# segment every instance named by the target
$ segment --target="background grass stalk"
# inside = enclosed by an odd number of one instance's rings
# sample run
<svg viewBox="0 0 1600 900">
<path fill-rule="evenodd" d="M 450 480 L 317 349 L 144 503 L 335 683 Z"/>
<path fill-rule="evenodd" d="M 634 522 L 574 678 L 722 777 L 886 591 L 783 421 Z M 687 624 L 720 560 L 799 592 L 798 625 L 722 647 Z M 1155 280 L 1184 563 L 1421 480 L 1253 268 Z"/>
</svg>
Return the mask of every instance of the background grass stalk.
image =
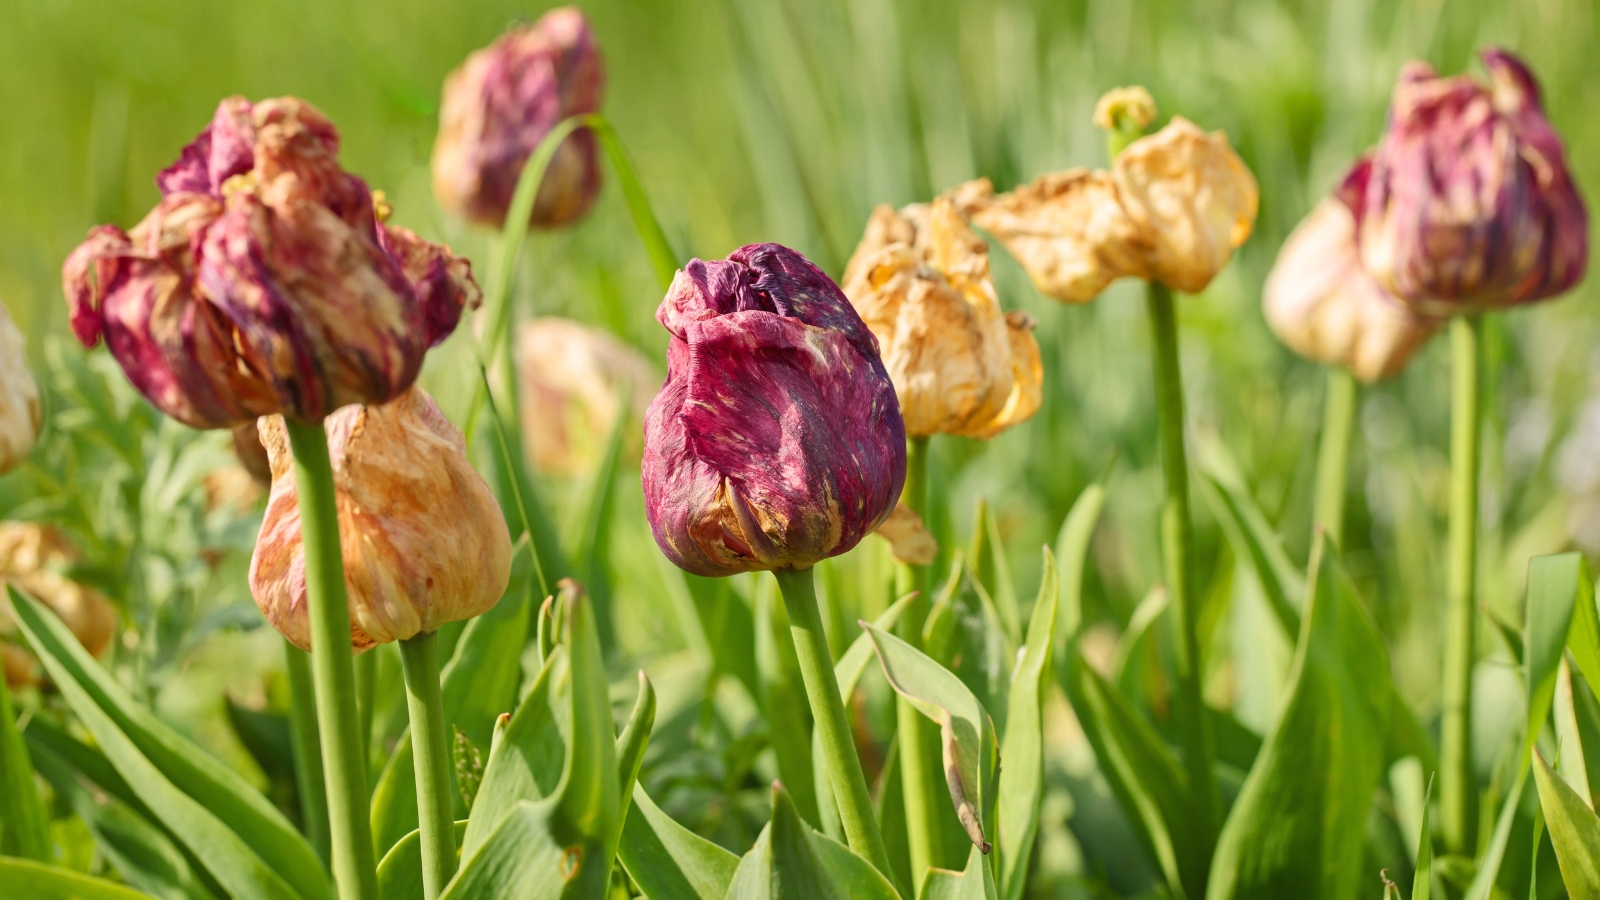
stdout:
<svg viewBox="0 0 1600 900">
<path fill-rule="evenodd" d="M 290 734 L 303 833 L 326 865 L 330 863 L 330 839 L 328 806 L 319 739 L 315 691 L 309 654 L 284 640 L 286 670 L 290 689 Z"/>
<path fill-rule="evenodd" d="M 1441 765 L 1443 770 L 1440 797 L 1441 826 L 1447 847 L 1454 853 L 1469 852 L 1476 837 L 1476 791 L 1472 747 L 1472 672 L 1477 618 L 1475 595 L 1481 416 L 1479 374 L 1483 325 L 1480 316 L 1459 316 L 1451 320 L 1450 333 L 1452 357 L 1451 470 L 1447 566 L 1447 624 L 1442 693 Z"/>
<path fill-rule="evenodd" d="M 874 813 L 864 774 L 854 743 L 840 692 L 815 593 L 813 570 L 809 568 L 774 570 L 790 623 L 792 636 L 808 698 L 824 752 L 822 764 L 826 766 L 848 845 L 888 878 L 893 878 L 885 846 Z"/>
<path fill-rule="evenodd" d="M 1350 371 L 1342 367 L 1328 367 L 1327 373 L 1323 423 L 1317 464 L 1313 522 L 1322 526 L 1325 534 L 1337 545 L 1342 544 L 1344 508 L 1351 437 L 1359 387 Z"/>
<path fill-rule="evenodd" d="M 340 900 L 378 900 L 377 879 L 369 813 L 369 799 L 359 729 L 348 608 L 336 510 L 333 476 L 323 423 L 308 424 L 285 418 L 292 448 L 306 566 L 307 596 L 312 638 L 312 668 L 329 818 L 332 868 Z"/>
<path fill-rule="evenodd" d="M 426 632 L 400 642 L 400 646 L 410 719 L 416 781 L 424 894 L 425 900 L 434 900 L 441 895 L 457 868 L 454 834 L 454 819 L 449 772 L 450 754 L 442 703 L 436 632 Z"/>
<path fill-rule="evenodd" d="M 1192 826 L 1198 833 L 1207 859 L 1217 834 L 1220 799 L 1214 773 L 1214 745 L 1203 706 L 1195 598 L 1192 583 L 1193 545 L 1184 426 L 1184 405 L 1175 310 L 1171 292 L 1165 284 L 1151 280 L 1147 295 L 1153 340 L 1154 372 L 1158 406 L 1158 433 L 1166 493 L 1160 518 L 1164 566 L 1172 613 L 1176 691 L 1175 709 L 1188 777 Z"/>
</svg>

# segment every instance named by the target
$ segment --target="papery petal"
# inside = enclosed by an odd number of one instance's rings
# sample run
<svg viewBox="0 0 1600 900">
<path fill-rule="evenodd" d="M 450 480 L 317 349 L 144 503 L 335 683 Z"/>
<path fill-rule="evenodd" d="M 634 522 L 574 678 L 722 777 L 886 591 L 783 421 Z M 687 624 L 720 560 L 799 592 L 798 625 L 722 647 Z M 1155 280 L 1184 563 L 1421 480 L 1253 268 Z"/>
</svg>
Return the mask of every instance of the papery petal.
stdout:
<svg viewBox="0 0 1600 900">
<path fill-rule="evenodd" d="M 224 100 L 219 106 L 210 125 L 192 142 L 183 149 L 178 161 L 158 174 L 156 181 L 163 197 L 176 193 L 206 193 L 220 199 L 222 184 L 230 178 L 250 170 L 253 164 L 254 125 L 250 101 L 236 96 Z"/>
<path fill-rule="evenodd" d="M 0 522 L 0 634 L 17 640 L 15 614 L 4 586 L 9 583 L 54 611 L 87 651 L 94 656 L 102 655 L 112 643 L 118 621 L 116 610 L 98 590 L 68 578 L 64 570 L 81 559 L 77 549 L 56 529 L 33 522 Z M 5 656 L 5 676 L 9 685 L 32 683 L 36 678 L 36 668 L 31 654 L 10 644 L 0 644 L 9 650 Z"/>
<path fill-rule="evenodd" d="M 926 528 L 921 517 L 902 501 L 894 509 L 888 518 L 874 532 L 890 544 L 891 553 L 897 561 L 910 565 L 931 565 L 937 557 L 939 543 Z"/>
<path fill-rule="evenodd" d="M 476 309 L 482 302 L 482 292 L 472 275 L 471 262 L 464 257 L 455 256 L 447 246 L 425 240 L 409 230 L 382 224 L 378 233 L 382 246 L 398 263 L 422 308 L 422 313 L 428 325 L 428 342 L 431 347 L 448 337 L 458 325 L 463 309 Z"/>
</svg>

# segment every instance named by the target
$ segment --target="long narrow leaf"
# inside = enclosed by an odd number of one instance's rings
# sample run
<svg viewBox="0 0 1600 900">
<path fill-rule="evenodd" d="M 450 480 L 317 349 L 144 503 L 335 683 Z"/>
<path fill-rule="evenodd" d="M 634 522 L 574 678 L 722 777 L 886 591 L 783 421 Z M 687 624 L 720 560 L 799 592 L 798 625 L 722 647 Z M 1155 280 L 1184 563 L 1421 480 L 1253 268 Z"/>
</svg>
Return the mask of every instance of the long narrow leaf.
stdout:
<svg viewBox="0 0 1600 900">
<path fill-rule="evenodd" d="M 34 780 L 34 770 L 25 741 L 17 727 L 16 716 L 7 684 L 0 678 L 0 854 L 48 862 L 52 854 L 46 811 Z"/>
<path fill-rule="evenodd" d="M 1567 890 L 1572 900 L 1600 900 L 1600 819 L 1579 794 L 1548 766 L 1541 754 L 1535 753 L 1533 770 L 1545 818 Z"/>
<path fill-rule="evenodd" d="M 51 865 L 23 859 L 0 857 L 0 884 L 5 885 L 8 896 L 30 900 L 153 900 L 149 895 L 115 883 Z"/>
<path fill-rule="evenodd" d="M 632 792 L 633 806 L 625 822 L 618 856 L 631 878 L 651 900 L 724 900 L 739 864 L 739 858 L 681 826 L 658 808 L 641 785 L 636 784 Z"/>
<path fill-rule="evenodd" d="M 1033 845 L 1037 835 L 1044 780 L 1043 701 L 1052 669 L 1051 662 L 1059 596 L 1058 581 L 1054 556 L 1046 546 L 1040 587 L 1030 618 L 1022 657 L 1013 674 L 1009 699 L 1010 704 L 1001 751 L 1002 767 L 999 779 L 998 816 L 999 890 L 1003 900 L 1018 900 L 1024 892 Z"/>
</svg>

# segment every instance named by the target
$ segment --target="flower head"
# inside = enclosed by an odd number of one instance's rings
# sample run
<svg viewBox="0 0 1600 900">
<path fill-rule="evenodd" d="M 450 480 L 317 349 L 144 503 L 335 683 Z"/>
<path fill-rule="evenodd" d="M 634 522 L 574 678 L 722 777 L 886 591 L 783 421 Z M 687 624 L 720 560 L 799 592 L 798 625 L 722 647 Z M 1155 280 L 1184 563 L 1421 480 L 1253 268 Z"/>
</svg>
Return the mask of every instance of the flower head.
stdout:
<svg viewBox="0 0 1600 900">
<path fill-rule="evenodd" d="M 12 320 L 4 305 L 0 302 L 0 474 L 10 471 L 27 458 L 33 447 L 42 421 L 42 405 L 38 386 L 26 365 L 25 338 Z"/>
<path fill-rule="evenodd" d="M 603 62 L 587 20 L 575 7 L 553 9 L 534 23 L 511 31 L 486 48 L 475 52 L 446 80 L 432 164 L 434 193 L 443 206 L 461 216 L 496 227 L 502 227 L 524 165 L 547 134 L 565 118 L 599 111 L 605 79 Z M 600 188 L 600 171 L 595 134 L 584 127 L 563 140 L 545 174 L 534 204 L 530 224 L 549 227 L 571 223 L 588 211 Z"/>
<path fill-rule="evenodd" d="M 650 402 L 662 383 L 659 373 L 641 352 L 610 333 L 559 317 L 542 317 L 519 326 L 515 348 L 524 443 L 531 464 L 543 471 L 569 475 L 588 472 L 601 453 L 620 417 L 642 423 Z M 630 464 L 637 461 L 643 448 L 631 425 L 622 445 L 623 456 Z"/>
<path fill-rule="evenodd" d="M 477 303 L 479 292 L 466 262 L 404 230 L 380 223 L 366 183 L 339 168 L 337 130 L 319 111 L 294 97 L 251 103 L 237 96 L 222 102 L 212 123 L 157 180 L 164 197 L 155 209 L 128 233 L 110 225 L 96 227 L 63 265 L 63 282 L 75 334 L 86 347 L 103 340 L 136 387 L 165 413 L 198 428 L 232 427 L 273 412 L 312 422 L 351 402 L 383 402 L 400 394 L 415 380 L 425 351 L 453 331 L 464 305 Z"/>
<path fill-rule="evenodd" d="M 667 382 L 651 405 L 646 421 L 642 476 L 648 517 L 658 545 L 679 567 L 706 577 L 809 565 L 851 549 L 887 517 L 897 502 L 906 472 L 905 432 L 891 381 L 871 332 L 833 281 L 800 254 L 774 243 L 742 247 L 723 261 L 693 260 L 678 273 L 656 315 L 670 334 Z"/>
<path fill-rule="evenodd" d="M 59 616 L 91 655 L 99 656 L 110 646 L 118 620 L 115 609 L 100 592 L 69 577 L 66 571 L 80 559 L 77 549 L 58 531 L 50 527 L 26 522 L 0 522 L 0 635 L 13 636 L 16 629 L 12 607 L 5 585 L 9 583 L 50 608 Z M 0 643 L 6 681 L 11 685 L 32 684 L 38 679 L 37 666 L 32 654 L 16 643 Z"/>
<path fill-rule="evenodd" d="M 920 436 L 944 433 L 987 439 L 1035 414 L 1041 402 L 1042 365 L 1030 315 L 1020 311 L 1002 314 L 990 274 L 986 245 L 964 222 L 949 199 L 940 197 L 930 205 L 911 205 L 898 212 L 886 205 L 875 209 L 862 240 L 845 271 L 844 290 L 878 342 L 898 396 L 907 435 Z"/>
<path fill-rule="evenodd" d="M 1358 242 L 1364 264 L 1382 287 L 1417 309 L 1437 315 L 1479 311 L 1551 297 L 1569 290 L 1585 273 L 1588 252 L 1587 212 L 1568 171 L 1561 139 L 1545 117 L 1534 75 L 1512 54 L 1491 48 L 1481 54 L 1492 80 L 1488 85 L 1466 75 L 1439 78 L 1426 63 L 1414 62 L 1404 68 L 1393 95 L 1387 130 L 1370 163 L 1354 171 L 1343 189 L 1357 217 Z"/>
<path fill-rule="evenodd" d="M 346 406 L 326 421 L 349 603 L 352 644 L 357 650 L 435 630 L 444 623 L 480 615 L 499 601 L 509 580 L 511 544 L 501 510 L 487 486 L 466 459 L 464 440 L 425 392 L 415 386 L 388 404 Z M 280 417 L 261 420 L 261 440 L 269 453 L 273 484 L 250 570 L 251 591 L 268 621 L 295 645 L 311 651 L 304 553 L 288 432 Z"/>
<path fill-rule="evenodd" d="M 1147 89 L 1141 86 L 1129 86 L 1112 89 L 1103 95 L 1096 104 L 1093 119 L 1095 126 L 1106 131 L 1117 131 L 1121 130 L 1142 131 L 1155 121 L 1157 110 L 1155 101 Z"/>
</svg>

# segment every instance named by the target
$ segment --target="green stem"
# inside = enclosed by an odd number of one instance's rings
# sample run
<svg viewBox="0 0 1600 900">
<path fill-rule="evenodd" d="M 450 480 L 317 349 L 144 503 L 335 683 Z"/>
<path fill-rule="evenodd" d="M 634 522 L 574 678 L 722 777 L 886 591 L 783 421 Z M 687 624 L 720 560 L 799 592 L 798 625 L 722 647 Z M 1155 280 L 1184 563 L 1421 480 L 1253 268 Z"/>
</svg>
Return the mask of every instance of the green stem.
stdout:
<svg viewBox="0 0 1600 900">
<path fill-rule="evenodd" d="M 893 878 L 884 844 L 872 808 L 864 773 L 854 746 L 816 598 L 812 568 L 774 570 L 790 622 L 792 636 L 814 720 L 821 739 L 827 769 L 849 846 L 873 864 L 886 878 Z"/>
<path fill-rule="evenodd" d="M 1173 623 L 1176 699 L 1175 708 L 1188 775 L 1192 822 L 1206 851 L 1201 855 L 1208 860 L 1218 824 L 1220 799 L 1214 773 L 1214 746 L 1202 699 L 1196 604 L 1192 584 L 1193 546 L 1184 427 L 1185 417 L 1175 308 L 1170 290 L 1158 281 L 1148 283 L 1148 304 L 1153 335 L 1154 371 L 1158 404 L 1160 453 L 1166 489 L 1161 516 L 1163 555 Z M 1204 873 L 1199 873 L 1198 886 L 1205 883 Z"/>
<path fill-rule="evenodd" d="M 434 900 L 441 895 L 457 868 L 450 776 L 450 753 L 442 702 L 435 632 L 426 632 L 400 643 L 410 719 L 418 806 L 424 894 L 425 900 Z"/>
<path fill-rule="evenodd" d="M 49 831 L 49 818 L 36 784 L 35 773 L 25 741 L 16 725 L 16 715 L 5 680 L 0 676 L 0 791 L 0 811 L 7 813 L 0 821 L 0 853 L 45 862 L 54 862 Z M 0 596 L 5 595 L 6 587 L 0 582 Z"/>
<path fill-rule="evenodd" d="M 1452 376 L 1451 484 L 1449 513 L 1447 595 L 1448 605 L 1443 690 L 1441 765 L 1443 770 L 1440 797 L 1441 823 L 1446 844 L 1453 853 L 1469 852 L 1476 835 L 1476 786 L 1472 753 L 1472 673 L 1477 617 L 1475 597 L 1481 410 L 1479 399 L 1479 360 L 1482 343 L 1482 320 L 1477 316 L 1462 316 L 1451 320 Z"/>
<path fill-rule="evenodd" d="M 1341 545 L 1343 537 L 1343 517 L 1350 443 L 1358 390 L 1353 374 L 1343 367 L 1330 367 L 1327 371 L 1327 384 L 1323 423 L 1316 474 L 1316 488 L 1313 524 L 1321 525 L 1326 535 L 1337 545 Z"/>
<path fill-rule="evenodd" d="M 369 801 L 356 704 L 349 615 L 336 510 L 333 476 L 323 423 L 308 424 L 285 419 L 295 460 L 294 473 L 300 511 L 312 646 L 312 667 L 330 824 L 332 867 L 341 900 L 378 900 L 377 880 L 369 814 Z"/>
<path fill-rule="evenodd" d="M 374 701 L 379 657 L 377 650 L 373 650 L 357 655 L 354 660 L 359 728 L 363 759 L 372 765 L 371 738 L 374 715 Z"/>
<path fill-rule="evenodd" d="M 330 862 L 330 839 L 329 818 L 322 760 L 318 745 L 319 740 L 315 691 L 309 655 L 285 640 L 286 667 L 290 689 L 290 730 L 297 787 L 304 833 L 325 864 Z"/>
<path fill-rule="evenodd" d="M 936 738 L 930 722 L 903 698 L 896 696 L 897 731 L 900 736 L 900 770 L 906 821 L 908 854 L 914 888 L 920 891 L 923 874 L 930 866 L 941 866 L 951 862 L 943 858 L 939 816 L 943 774 L 930 764 L 935 757 Z M 897 635 L 919 649 L 923 646 L 922 631 L 932 603 L 928 595 L 929 572 L 927 566 L 901 564 L 900 593 L 916 590 L 918 595 L 905 610 L 896 628 Z M 930 437 L 910 437 L 907 449 L 907 472 L 901 500 L 913 511 L 924 517 L 928 510 L 927 465 Z"/>
</svg>

